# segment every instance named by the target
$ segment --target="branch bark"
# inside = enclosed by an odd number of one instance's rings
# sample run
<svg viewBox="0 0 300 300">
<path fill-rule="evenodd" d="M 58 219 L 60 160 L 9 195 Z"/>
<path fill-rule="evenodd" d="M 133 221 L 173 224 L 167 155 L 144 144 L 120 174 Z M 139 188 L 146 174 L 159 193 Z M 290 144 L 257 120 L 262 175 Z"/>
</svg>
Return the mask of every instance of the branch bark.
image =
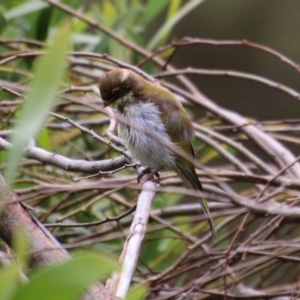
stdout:
<svg viewBox="0 0 300 300">
<path fill-rule="evenodd" d="M 130 285 L 132 279 L 134 274 L 140 253 L 141 246 L 146 232 L 148 220 L 150 215 L 152 201 L 155 195 L 157 184 L 152 181 L 147 181 L 143 184 L 142 191 L 139 196 L 133 221 L 132 220 L 131 226 L 124 245 L 122 253 L 120 257 L 121 266 L 121 272 L 114 274 L 112 278 L 108 282 L 107 286 L 116 297 L 123 299 L 125 298 L 128 292 Z"/>
<path fill-rule="evenodd" d="M 25 231 L 28 237 L 30 246 L 31 262 L 33 266 L 41 266 L 48 265 L 71 258 L 69 254 L 42 224 L 33 216 L 26 209 L 19 200 L 17 194 L 10 189 L 5 182 L 1 174 L 0 175 L 0 202 L 2 210 L 0 216 L 0 235 L 7 244 L 11 246 L 14 234 L 21 228 Z M 103 299 L 107 300 L 112 298 L 106 288 L 100 284 L 92 286 L 83 298 L 86 300 L 99 300 Z"/>
</svg>

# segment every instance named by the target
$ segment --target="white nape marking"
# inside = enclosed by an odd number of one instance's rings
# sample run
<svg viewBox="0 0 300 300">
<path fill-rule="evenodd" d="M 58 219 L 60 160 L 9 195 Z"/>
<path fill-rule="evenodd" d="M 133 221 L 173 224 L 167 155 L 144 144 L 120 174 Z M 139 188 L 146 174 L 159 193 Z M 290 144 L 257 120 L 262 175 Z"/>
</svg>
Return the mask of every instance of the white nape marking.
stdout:
<svg viewBox="0 0 300 300">
<path fill-rule="evenodd" d="M 122 68 L 121 74 L 122 72 L 121 77 L 121 82 L 123 82 L 128 78 L 130 73 L 129 70 L 123 69 Z"/>
</svg>

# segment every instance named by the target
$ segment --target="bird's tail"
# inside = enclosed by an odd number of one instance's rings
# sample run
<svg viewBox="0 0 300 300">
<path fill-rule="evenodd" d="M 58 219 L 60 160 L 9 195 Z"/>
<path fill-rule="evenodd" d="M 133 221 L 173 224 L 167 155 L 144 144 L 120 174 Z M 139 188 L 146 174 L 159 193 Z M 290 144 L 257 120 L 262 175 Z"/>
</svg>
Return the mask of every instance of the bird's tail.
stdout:
<svg viewBox="0 0 300 300">
<path fill-rule="evenodd" d="M 180 177 L 186 184 L 186 185 L 191 186 L 196 190 L 198 190 L 201 195 L 202 193 L 202 185 L 198 178 L 196 173 L 195 170 L 192 165 L 188 164 L 190 163 L 186 161 L 183 158 L 179 157 L 177 162 L 177 167 L 176 171 Z M 204 213 L 206 215 L 212 235 L 212 236 L 216 236 L 216 230 L 211 217 L 209 207 L 207 201 L 200 196 L 200 203 Z"/>
<path fill-rule="evenodd" d="M 212 234 L 213 237 L 216 236 L 216 230 L 214 224 L 212 220 L 212 216 L 211 218 L 209 207 L 207 202 L 206 199 L 201 198 L 200 201 L 201 206 L 205 215 L 206 215 L 208 223 L 209 223 L 210 230 Z"/>
</svg>

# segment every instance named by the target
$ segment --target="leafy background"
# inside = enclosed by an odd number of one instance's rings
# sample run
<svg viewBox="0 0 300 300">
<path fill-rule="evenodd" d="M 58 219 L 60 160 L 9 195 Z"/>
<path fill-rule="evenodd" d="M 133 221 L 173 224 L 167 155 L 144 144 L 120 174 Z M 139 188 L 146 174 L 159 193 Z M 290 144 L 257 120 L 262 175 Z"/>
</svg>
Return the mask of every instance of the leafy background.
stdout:
<svg viewBox="0 0 300 300">
<path fill-rule="evenodd" d="M 299 80 L 299 46 L 297 29 L 299 4 L 294 1 L 240 1 L 99 1 L 33 1 L 8 1 L 0 4 L 0 72 L 1 148 L 8 150 L 0 152 L 1 165 L 7 181 L 30 210 L 71 253 L 84 249 L 89 252 L 75 254 L 73 260 L 39 270 L 29 265 L 28 242 L 21 233 L 12 246 L 15 256 L 9 256 L 4 243 L 1 250 L 11 263 L 1 268 L 2 299 L 37 299 L 43 291 L 43 299 L 54 299 L 54 294 L 46 291 L 60 288 L 60 299 L 73 299 L 83 293 L 84 289 L 97 279 L 103 281 L 116 269 L 115 262 L 123 249 L 139 189 L 134 168 L 125 165 L 124 150 L 106 134 L 110 118 L 100 105 L 97 89 L 98 78 L 112 66 L 139 66 L 181 96 L 194 121 L 196 131 L 195 148 L 199 163 L 198 170 L 218 228 L 218 237 L 212 240 L 197 204 L 193 201 L 174 174 L 162 174 L 160 191 L 156 195 L 148 229 L 133 282 L 144 284 L 140 292 L 129 294 L 130 299 L 156 299 L 227 299 L 289 296 L 297 297 L 299 233 L 297 222 L 300 215 L 298 210 L 299 168 L 296 157 L 299 147 L 298 120 Z M 76 171 L 44 159 L 30 156 L 20 161 L 23 147 L 29 143 L 31 152 L 35 147 L 47 150 L 51 157 L 69 158 L 80 166 Z M 84 170 L 84 162 L 103 162 L 117 159 L 120 164 L 104 169 Z M 13 151 L 7 149 L 8 140 L 17 145 Z M 28 282 L 19 276 L 20 271 L 29 278 Z M 66 277 L 71 278 L 70 282 L 62 281 Z"/>
</svg>

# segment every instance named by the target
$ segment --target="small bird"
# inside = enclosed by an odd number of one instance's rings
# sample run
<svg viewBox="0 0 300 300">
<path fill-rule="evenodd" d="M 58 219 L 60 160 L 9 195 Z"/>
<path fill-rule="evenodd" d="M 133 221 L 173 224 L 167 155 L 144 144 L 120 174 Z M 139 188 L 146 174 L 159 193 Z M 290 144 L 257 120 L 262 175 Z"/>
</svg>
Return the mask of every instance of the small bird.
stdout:
<svg viewBox="0 0 300 300">
<path fill-rule="evenodd" d="M 100 93 L 105 107 L 111 105 L 116 108 L 123 120 L 119 120 L 118 125 L 118 134 L 131 154 L 133 158 L 149 168 L 153 174 L 163 170 L 168 170 L 175 171 L 183 181 L 186 184 L 190 185 L 194 190 L 202 191 L 202 185 L 198 178 L 193 165 L 186 157 L 195 157 L 194 150 L 191 142 L 194 135 L 193 125 L 182 105 L 176 97 L 171 91 L 156 83 L 153 83 L 145 79 L 140 75 L 130 70 L 122 68 L 116 68 L 106 73 L 100 80 Z M 207 217 L 212 235 L 217 234 L 211 218 L 208 205 L 205 199 L 199 199 L 203 210 Z"/>
</svg>

